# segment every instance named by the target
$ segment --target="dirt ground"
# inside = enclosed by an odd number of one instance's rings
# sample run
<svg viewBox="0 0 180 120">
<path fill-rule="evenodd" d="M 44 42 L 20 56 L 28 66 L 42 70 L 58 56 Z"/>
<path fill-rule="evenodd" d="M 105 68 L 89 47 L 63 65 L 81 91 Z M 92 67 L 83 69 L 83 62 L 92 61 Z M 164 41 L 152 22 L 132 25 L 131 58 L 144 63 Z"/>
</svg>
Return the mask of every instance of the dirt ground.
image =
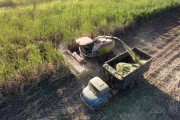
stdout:
<svg viewBox="0 0 180 120">
<path fill-rule="evenodd" d="M 109 102 L 109 104 L 99 111 L 90 111 L 81 101 L 79 95 L 83 88 L 78 80 L 73 79 L 59 88 L 57 89 L 55 93 L 48 93 L 39 98 L 35 100 L 30 103 L 25 103 L 30 105 L 26 108 L 14 113 L 12 109 L 9 109 L 12 105 L 3 109 L 0 106 L 0 113 L 1 119 L 31 119 L 54 120 L 58 119 L 83 120 L 127 120 L 180 120 L 180 53 L 180 9 L 177 10 L 169 12 L 161 16 L 140 24 L 128 31 L 124 34 L 119 34 L 118 29 L 114 34 L 118 37 L 122 39 L 131 47 L 137 47 L 143 50 L 153 56 L 153 61 L 148 72 L 144 76 L 144 77 L 139 84 L 128 90 L 121 93 L 116 97 Z M 121 45 L 117 43 L 117 47 L 121 52 L 125 52 Z M 19 107 L 16 103 L 14 111 Z M 23 115 L 27 112 L 32 113 L 30 114 Z M 43 98 L 44 98 L 43 102 L 39 102 Z"/>
</svg>

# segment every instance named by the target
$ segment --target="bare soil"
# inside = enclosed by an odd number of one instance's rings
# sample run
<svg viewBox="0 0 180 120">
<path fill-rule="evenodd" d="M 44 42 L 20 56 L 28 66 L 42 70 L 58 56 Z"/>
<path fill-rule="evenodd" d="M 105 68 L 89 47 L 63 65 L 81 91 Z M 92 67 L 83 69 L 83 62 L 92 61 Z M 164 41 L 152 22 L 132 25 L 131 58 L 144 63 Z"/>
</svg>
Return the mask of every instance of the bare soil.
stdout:
<svg viewBox="0 0 180 120">
<path fill-rule="evenodd" d="M 131 47 L 137 47 L 143 50 L 154 57 L 153 61 L 148 72 L 144 76 L 138 85 L 135 86 L 131 89 L 124 91 L 110 101 L 108 105 L 103 108 L 99 111 L 92 111 L 87 108 L 81 101 L 79 95 L 82 90 L 84 86 L 80 82 L 80 81 L 73 78 L 50 93 L 44 92 L 41 94 L 29 103 L 22 101 L 18 103 L 11 104 L 7 106 L 0 106 L 0 113 L 1 119 L 35 119 L 54 120 L 59 119 L 82 120 L 120 120 L 118 119 L 127 120 L 180 120 L 180 52 L 180 9 L 178 9 L 167 13 L 161 16 L 140 24 L 129 30 L 123 35 L 116 31 L 113 35 L 122 39 Z M 119 52 L 124 52 L 123 48 L 118 42 L 116 48 L 119 49 Z"/>
</svg>

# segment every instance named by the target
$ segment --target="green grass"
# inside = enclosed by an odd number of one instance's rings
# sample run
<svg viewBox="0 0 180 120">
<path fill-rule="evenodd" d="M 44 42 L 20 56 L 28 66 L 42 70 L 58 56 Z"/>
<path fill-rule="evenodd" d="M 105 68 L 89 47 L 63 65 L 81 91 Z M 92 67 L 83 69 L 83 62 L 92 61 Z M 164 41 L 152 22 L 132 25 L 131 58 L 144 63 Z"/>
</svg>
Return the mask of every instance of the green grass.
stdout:
<svg viewBox="0 0 180 120">
<path fill-rule="evenodd" d="M 32 73 L 32 75 L 38 74 L 41 68 L 44 64 L 49 63 L 56 65 L 62 59 L 62 55 L 57 52 L 58 45 L 62 42 L 67 41 L 71 41 L 79 37 L 88 35 L 92 34 L 99 35 L 104 34 L 108 29 L 112 29 L 121 26 L 137 22 L 138 21 L 145 20 L 160 14 L 165 11 L 172 9 L 180 5 L 180 0 L 110 0 L 103 0 L 103 2 L 100 0 L 38 0 L 38 2 L 35 0 L 1 0 L 0 3 L 1 8 L 0 9 L 0 81 L 8 80 L 13 78 L 15 76 L 21 76 L 22 72 L 25 71 Z M 3 5 L 10 2 L 16 5 L 13 7 L 8 7 Z"/>
</svg>

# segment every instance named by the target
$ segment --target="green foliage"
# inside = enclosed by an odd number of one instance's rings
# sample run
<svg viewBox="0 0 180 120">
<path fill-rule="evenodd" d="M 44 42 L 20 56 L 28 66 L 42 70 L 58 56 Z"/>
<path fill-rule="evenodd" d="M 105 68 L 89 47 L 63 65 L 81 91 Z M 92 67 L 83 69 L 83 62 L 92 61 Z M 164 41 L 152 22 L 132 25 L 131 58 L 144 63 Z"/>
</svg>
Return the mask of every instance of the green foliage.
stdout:
<svg viewBox="0 0 180 120">
<path fill-rule="evenodd" d="M 0 0 L 0 67 L 0 80 L 8 80 L 12 76 L 20 73 L 24 69 L 35 70 L 33 69 L 39 68 L 46 62 L 57 64 L 59 60 L 62 60 L 62 55 L 56 50 L 60 42 L 65 41 L 72 40 L 78 37 L 90 34 L 103 34 L 107 29 L 111 29 L 120 25 L 124 25 L 130 23 L 148 19 L 161 13 L 167 10 L 172 9 L 179 6 L 180 3 L 179 0 L 113 0 L 109 1 L 109 0 L 91 0 Z"/>
<path fill-rule="evenodd" d="M 139 67 L 139 64 L 127 63 L 123 62 L 119 62 L 118 65 L 117 63 L 115 67 L 119 74 L 121 74 L 123 77 L 129 74 L 129 73 L 133 71 Z"/>
<path fill-rule="evenodd" d="M 124 43 L 121 39 L 117 39 L 122 43 L 123 46 L 129 54 L 135 63 L 139 63 L 140 57 L 134 53 L 131 49 L 132 48 L 128 48 L 130 47 Z"/>
</svg>

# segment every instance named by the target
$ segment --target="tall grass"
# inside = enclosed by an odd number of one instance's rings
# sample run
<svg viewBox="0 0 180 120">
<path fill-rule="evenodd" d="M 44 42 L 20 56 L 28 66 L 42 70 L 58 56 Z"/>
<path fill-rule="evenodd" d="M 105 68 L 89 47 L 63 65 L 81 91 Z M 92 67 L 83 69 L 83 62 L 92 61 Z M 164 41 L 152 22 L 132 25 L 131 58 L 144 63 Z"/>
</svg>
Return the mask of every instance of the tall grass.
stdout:
<svg viewBox="0 0 180 120">
<path fill-rule="evenodd" d="M 8 80 L 15 76 L 21 75 L 22 71 L 28 71 L 33 74 L 38 74 L 38 70 L 46 63 L 57 64 L 62 58 L 61 54 L 57 52 L 58 45 L 64 41 L 69 41 L 73 40 L 78 37 L 87 35 L 92 34 L 96 35 L 103 34 L 109 29 L 115 28 L 120 25 L 124 25 L 142 20 L 147 19 L 152 16 L 157 15 L 162 12 L 179 6 L 180 2 L 179 0 L 110 0 L 103 0 L 103 2 L 100 0 L 39 0 L 39 2 L 35 1 L 27 0 L 1 0 L 1 4 L 2 3 L 9 1 L 13 2 L 17 6 L 12 8 L 10 7 L 4 7 L 0 8 L 0 81 Z"/>
<path fill-rule="evenodd" d="M 55 0 L 0 0 L 0 7 L 12 7 L 21 6 L 25 6 L 31 4 L 38 4 L 48 2 L 53 1 Z"/>
</svg>

